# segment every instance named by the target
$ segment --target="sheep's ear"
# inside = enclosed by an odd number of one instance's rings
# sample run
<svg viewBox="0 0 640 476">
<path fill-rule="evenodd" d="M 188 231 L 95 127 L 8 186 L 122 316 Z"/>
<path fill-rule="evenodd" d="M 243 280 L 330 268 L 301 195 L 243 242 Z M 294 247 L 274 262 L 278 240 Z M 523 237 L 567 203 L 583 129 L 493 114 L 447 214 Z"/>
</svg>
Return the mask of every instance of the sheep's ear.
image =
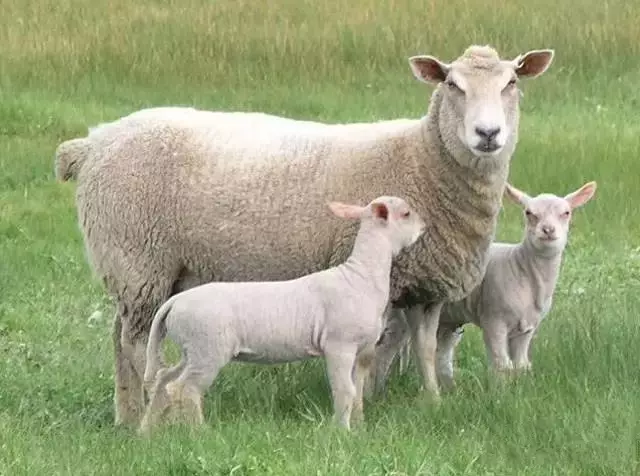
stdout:
<svg viewBox="0 0 640 476">
<path fill-rule="evenodd" d="M 550 49 L 546 49 L 542 50 L 532 50 L 515 58 L 513 61 L 515 67 L 515 71 L 518 77 L 529 77 L 534 78 L 543 74 L 551 64 L 554 57 L 554 50 Z"/>
<path fill-rule="evenodd" d="M 389 212 L 387 205 L 383 203 L 380 202 L 376 202 L 371 205 L 373 215 L 376 217 L 386 221 L 388 220 L 388 216 Z"/>
<path fill-rule="evenodd" d="M 340 202 L 329 202 L 328 205 L 331 211 L 337 216 L 341 218 L 350 219 L 357 219 L 361 218 L 366 208 L 361 206 L 345 204 Z"/>
<path fill-rule="evenodd" d="M 509 198 L 515 203 L 525 207 L 531 198 L 526 194 L 526 193 L 507 183 L 505 186 L 505 195 Z"/>
<path fill-rule="evenodd" d="M 574 209 L 583 205 L 589 201 L 594 195 L 596 190 L 596 182 L 592 181 L 585 184 L 579 189 L 569 194 L 564 197 L 568 202 L 573 210 Z"/>
<path fill-rule="evenodd" d="M 415 77 L 419 80 L 426 83 L 438 83 L 445 80 L 450 70 L 450 65 L 442 62 L 434 57 L 426 55 L 421 55 L 417 56 L 413 56 L 409 58 L 410 67 Z"/>
</svg>

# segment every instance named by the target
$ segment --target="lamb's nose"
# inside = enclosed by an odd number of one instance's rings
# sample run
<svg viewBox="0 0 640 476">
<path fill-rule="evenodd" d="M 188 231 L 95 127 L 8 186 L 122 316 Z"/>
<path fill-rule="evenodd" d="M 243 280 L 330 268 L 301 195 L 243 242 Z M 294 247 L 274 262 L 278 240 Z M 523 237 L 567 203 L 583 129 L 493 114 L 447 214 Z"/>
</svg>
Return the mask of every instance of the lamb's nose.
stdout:
<svg viewBox="0 0 640 476">
<path fill-rule="evenodd" d="M 495 138 L 500 132 L 500 127 L 494 128 L 484 128 L 476 127 L 475 132 L 482 138 L 488 141 L 495 139 Z"/>
<path fill-rule="evenodd" d="M 542 228 L 543 233 L 544 233 L 547 235 L 553 235 L 555 231 L 555 227 L 551 225 L 543 225 Z"/>
</svg>

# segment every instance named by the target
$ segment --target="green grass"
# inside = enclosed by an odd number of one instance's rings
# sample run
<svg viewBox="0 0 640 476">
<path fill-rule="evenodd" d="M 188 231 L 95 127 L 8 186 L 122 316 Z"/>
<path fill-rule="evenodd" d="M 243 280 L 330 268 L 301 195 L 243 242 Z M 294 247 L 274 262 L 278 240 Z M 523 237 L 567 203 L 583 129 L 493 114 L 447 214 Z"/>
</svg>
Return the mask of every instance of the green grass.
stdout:
<svg viewBox="0 0 640 476">
<path fill-rule="evenodd" d="M 524 2 L 465 0 L 348 0 L 278 0 L 274 2 L 179 0 L 3 0 L 0 42 L 0 475 L 135 475 L 141 474 L 328 475 L 619 475 L 640 473 L 640 366 L 636 357 L 640 340 L 640 215 L 637 209 L 640 148 L 639 91 L 640 25 L 634 3 L 626 0 L 531 0 Z M 544 76 L 524 83 L 520 140 L 512 165 L 511 182 L 530 193 L 568 193 L 589 180 L 598 180 L 597 198 L 577 213 L 553 309 L 534 344 L 535 374 L 501 390 L 490 385 L 480 333 L 470 327 L 458 351 L 458 392 L 433 409 L 419 400 L 417 370 L 391 378 L 388 397 L 365 406 L 367 425 L 347 435 L 328 424 L 331 406 L 322 362 L 266 367 L 235 364 L 225 368 L 206 400 L 206 416 L 211 428 L 192 435 L 177 428 L 145 441 L 113 427 L 111 321 L 112 305 L 87 265 L 75 213 L 73 185 L 53 181 L 53 154 L 58 142 L 84 133 L 87 126 L 151 105 L 186 104 L 209 109 L 256 110 L 302 118 L 332 121 L 360 121 L 421 115 L 431 90 L 412 79 L 406 57 L 425 52 L 449 62 L 471 43 L 491 43 L 506 57 L 537 48 L 556 48 L 554 64 Z M 518 240 L 522 220 L 516 206 L 506 205 L 499 227 L 499 239 Z M 87 320 L 95 309 L 104 312 L 104 320 Z"/>
</svg>

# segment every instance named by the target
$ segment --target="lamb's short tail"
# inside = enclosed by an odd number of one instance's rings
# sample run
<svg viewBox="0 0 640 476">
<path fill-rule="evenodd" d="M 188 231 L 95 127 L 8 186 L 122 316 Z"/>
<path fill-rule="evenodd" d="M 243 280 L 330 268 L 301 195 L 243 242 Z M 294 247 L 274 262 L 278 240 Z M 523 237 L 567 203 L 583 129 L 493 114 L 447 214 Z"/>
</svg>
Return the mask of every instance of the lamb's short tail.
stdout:
<svg viewBox="0 0 640 476">
<path fill-rule="evenodd" d="M 55 170 L 56 180 L 65 181 L 72 179 L 76 179 L 88 157 L 91 151 L 91 146 L 90 141 L 86 138 L 77 138 L 63 142 L 57 147 L 55 155 Z"/>
<path fill-rule="evenodd" d="M 162 332 L 165 326 L 165 321 L 173 305 L 174 299 L 169 298 L 158 310 L 154 316 L 149 335 L 146 351 L 146 365 L 144 375 L 144 382 L 145 388 L 150 388 L 153 383 L 160 368 L 162 359 L 161 352 Z"/>
</svg>

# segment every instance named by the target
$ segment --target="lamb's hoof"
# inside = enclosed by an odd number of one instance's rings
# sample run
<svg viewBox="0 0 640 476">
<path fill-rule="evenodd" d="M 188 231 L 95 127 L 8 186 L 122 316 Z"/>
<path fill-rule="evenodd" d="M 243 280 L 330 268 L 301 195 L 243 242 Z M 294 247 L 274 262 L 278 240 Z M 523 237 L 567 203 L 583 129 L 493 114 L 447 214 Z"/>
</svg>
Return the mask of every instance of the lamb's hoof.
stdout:
<svg viewBox="0 0 640 476">
<path fill-rule="evenodd" d="M 148 425 L 142 424 L 137 430 L 136 432 L 138 436 L 144 438 L 148 438 L 151 434 L 151 429 Z"/>
<path fill-rule="evenodd" d="M 355 410 L 352 412 L 351 419 L 351 425 L 357 427 L 362 426 L 364 423 L 364 414 L 362 410 Z"/>
<path fill-rule="evenodd" d="M 332 424 L 334 427 L 340 429 L 337 431 L 343 431 L 350 432 L 351 430 L 351 426 L 349 421 L 345 421 L 345 420 L 335 416 L 333 417 L 332 418 Z"/>
<path fill-rule="evenodd" d="M 426 405 L 433 407 L 439 407 L 442 402 L 442 398 L 440 394 L 439 390 L 428 389 L 422 388 L 420 392 L 418 397 L 420 402 Z"/>
</svg>

